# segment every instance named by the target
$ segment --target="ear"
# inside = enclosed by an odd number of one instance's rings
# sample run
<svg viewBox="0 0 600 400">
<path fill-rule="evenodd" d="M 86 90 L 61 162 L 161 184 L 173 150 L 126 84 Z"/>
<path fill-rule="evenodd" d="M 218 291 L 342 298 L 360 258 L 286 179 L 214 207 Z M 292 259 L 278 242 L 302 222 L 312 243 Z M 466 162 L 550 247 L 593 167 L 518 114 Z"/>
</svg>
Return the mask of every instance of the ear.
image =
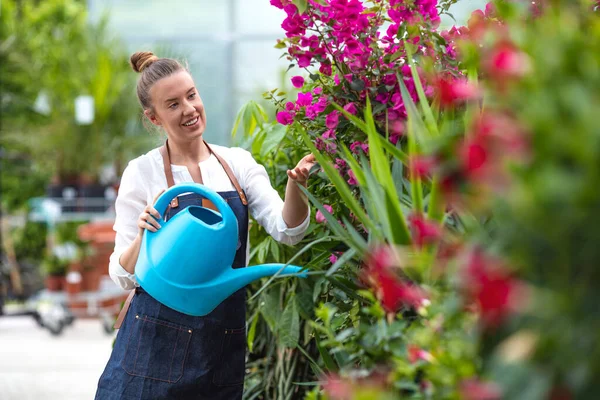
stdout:
<svg viewBox="0 0 600 400">
<path fill-rule="evenodd" d="M 157 126 L 161 126 L 161 124 L 160 120 L 156 117 L 155 113 L 151 110 L 144 110 L 144 115 L 149 119 L 151 123 Z"/>
</svg>

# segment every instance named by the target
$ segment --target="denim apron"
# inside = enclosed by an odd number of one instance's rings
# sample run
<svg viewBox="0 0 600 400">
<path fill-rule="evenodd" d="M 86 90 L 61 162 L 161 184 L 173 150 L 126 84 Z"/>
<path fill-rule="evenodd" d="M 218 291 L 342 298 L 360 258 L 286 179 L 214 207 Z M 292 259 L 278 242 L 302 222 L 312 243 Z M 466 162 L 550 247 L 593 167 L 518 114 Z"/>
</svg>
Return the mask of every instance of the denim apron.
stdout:
<svg viewBox="0 0 600 400">
<path fill-rule="evenodd" d="M 178 312 L 158 302 L 139 286 L 132 299 L 116 338 L 113 350 L 107 365 L 100 379 L 95 399 L 99 400 L 144 399 L 178 399 L 234 400 L 242 398 L 245 371 L 246 331 L 245 325 L 246 311 L 245 288 L 240 289 L 225 300 L 208 315 L 200 317 L 192 316 Z M 218 192 L 232 209 L 237 218 L 239 230 L 238 246 L 232 268 L 243 268 L 246 264 L 246 248 L 248 232 L 248 209 L 238 191 Z M 191 205 L 203 205 L 203 196 L 196 194 L 179 195 L 177 207 L 172 205 L 165 215 L 166 220 Z M 188 249 L 197 252 L 201 258 L 201 249 Z"/>
</svg>

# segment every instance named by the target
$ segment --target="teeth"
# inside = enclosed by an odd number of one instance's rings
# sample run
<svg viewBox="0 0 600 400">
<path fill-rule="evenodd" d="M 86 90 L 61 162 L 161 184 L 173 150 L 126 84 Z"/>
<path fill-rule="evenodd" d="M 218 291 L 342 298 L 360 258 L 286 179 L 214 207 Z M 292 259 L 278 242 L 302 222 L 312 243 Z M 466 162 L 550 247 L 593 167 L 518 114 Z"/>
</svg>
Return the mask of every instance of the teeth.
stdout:
<svg viewBox="0 0 600 400">
<path fill-rule="evenodd" d="M 188 122 L 183 124 L 185 126 L 190 126 L 196 123 L 198 119 L 198 117 Z"/>
</svg>

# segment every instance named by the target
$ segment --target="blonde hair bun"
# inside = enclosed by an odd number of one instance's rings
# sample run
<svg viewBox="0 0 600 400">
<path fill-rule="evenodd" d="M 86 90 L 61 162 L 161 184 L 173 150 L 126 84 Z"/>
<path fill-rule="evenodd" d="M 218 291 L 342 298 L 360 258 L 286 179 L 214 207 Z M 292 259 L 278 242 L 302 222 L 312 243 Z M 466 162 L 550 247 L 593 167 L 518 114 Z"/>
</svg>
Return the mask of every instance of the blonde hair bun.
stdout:
<svg viewBox="0 0 600 400">
<path fill-rule="evenodd" d="M 134 71 L 140 73 L 146 68 L 159 59 L 154 53 L 147 51 L 143 51 L 141 52 L 137 52 L 133 54 L 130 58 L 130 63 Z"/>
</svg>

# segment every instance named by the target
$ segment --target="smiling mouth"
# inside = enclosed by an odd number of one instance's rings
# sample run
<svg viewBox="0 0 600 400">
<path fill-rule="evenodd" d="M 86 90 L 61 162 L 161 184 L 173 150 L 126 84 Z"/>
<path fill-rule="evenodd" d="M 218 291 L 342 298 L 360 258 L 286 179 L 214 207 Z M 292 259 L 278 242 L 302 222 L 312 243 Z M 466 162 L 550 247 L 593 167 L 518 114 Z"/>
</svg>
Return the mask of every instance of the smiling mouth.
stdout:
<svg viewBox="0 0 600 400">
<path fill-rule="evenodd" d="M 187 126 L 191 126 L 197 123 L 199 119 L 199 117 L 197 117 L 181 125 Z"/>
</svg>

